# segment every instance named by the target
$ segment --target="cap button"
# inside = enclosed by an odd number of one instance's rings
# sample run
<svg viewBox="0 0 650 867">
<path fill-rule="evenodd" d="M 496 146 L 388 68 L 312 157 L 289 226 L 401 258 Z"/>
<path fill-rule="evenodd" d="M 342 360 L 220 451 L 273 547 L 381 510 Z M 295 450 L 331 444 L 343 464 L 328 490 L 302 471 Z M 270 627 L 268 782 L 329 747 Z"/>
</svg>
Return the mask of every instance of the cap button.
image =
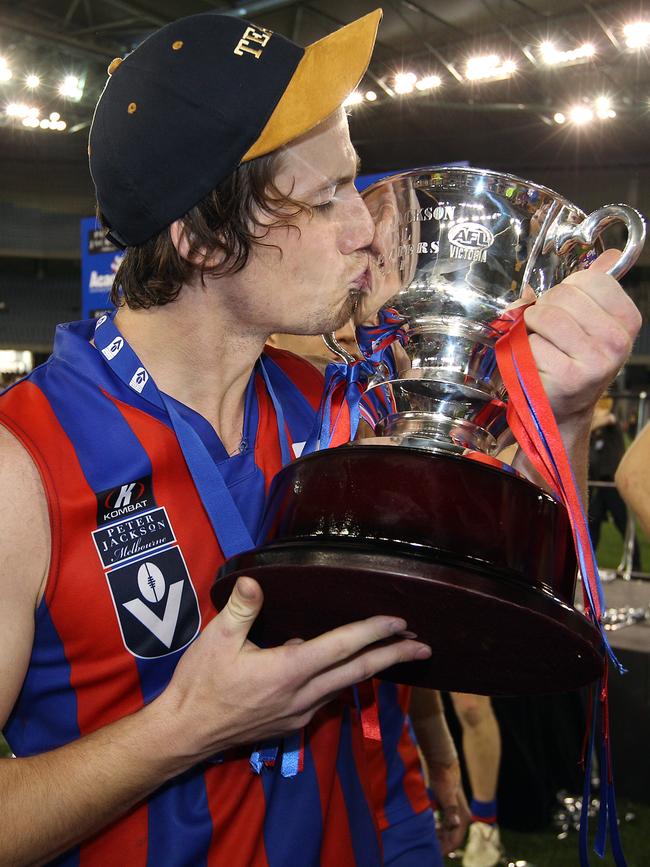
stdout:
<svg viewBox="0 0 650 867">
<path fill-rule="evenodd" d="M 117 57 L 112 60 L 107 69 L 108 75 L 112 75 L 116 70 L 122 62 L 123 58 Z"/>
</svg>

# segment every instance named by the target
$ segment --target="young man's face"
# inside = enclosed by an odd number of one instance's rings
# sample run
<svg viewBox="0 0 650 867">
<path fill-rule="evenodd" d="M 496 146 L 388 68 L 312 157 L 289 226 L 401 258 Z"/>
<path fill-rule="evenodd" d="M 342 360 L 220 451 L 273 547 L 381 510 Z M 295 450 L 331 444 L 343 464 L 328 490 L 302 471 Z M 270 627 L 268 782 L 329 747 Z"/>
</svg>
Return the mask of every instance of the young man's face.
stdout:
<svg viewBox="0 0 650 867">
<path fill-rule="evenodd" d="M 311 206 L 313 214 L 303 213 L 291 218 L 292 226 L 270 228 L 263 242 L 266 246 L 253 245 L 248 264 L 235 278 L 238 288 L 237 304 L 248 325 L 261 331 L 312 334 L 334 331 L 350 319 L 360 295 L 368 292 L 368 259 L 374 228 L 370 215 L 354 186 L 358 158 L 350 140 L 346 114 L 340 110 L 313 130 L 284 149 L 275 183 L 280 192 Z"/>
</svg>

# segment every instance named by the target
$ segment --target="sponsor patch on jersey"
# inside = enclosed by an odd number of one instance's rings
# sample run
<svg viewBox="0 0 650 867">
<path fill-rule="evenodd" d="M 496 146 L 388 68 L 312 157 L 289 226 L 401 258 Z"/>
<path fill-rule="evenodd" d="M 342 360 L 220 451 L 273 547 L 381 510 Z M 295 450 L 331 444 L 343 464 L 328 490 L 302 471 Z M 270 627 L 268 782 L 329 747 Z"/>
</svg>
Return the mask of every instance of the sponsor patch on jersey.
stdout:
<svg viewBox="0 0 650 867">
<path fill-rule="evenodd" d="M 98 493 L 96 494 L 98 507 L 97 512 L 97 525 L 115 522 L 116 520 L 149 510 L 157 505 L 153 495 L 151 474 L 149 475 Z"/>
<path fill-rule="evenodd" d="M 104 568 L 108 568 L 143 554 L 156 551 L 176 541 L 165 507 L 160 507 L 143 513 L 132 513 L 113 523 L 100 527 L 92 532 L 94 542 Z"/>
<path fill-rule="evenodd" d="M 164 551 L 158 551 L 137 560 L 110 570 L 106 574 L 125 647 L 134 656 L 147 659 L 165 656 L 178 651 L 187 646 L 199 632 L 201 620 L 197 597 L 180 548 L 174 546 Z"/>
</svg>

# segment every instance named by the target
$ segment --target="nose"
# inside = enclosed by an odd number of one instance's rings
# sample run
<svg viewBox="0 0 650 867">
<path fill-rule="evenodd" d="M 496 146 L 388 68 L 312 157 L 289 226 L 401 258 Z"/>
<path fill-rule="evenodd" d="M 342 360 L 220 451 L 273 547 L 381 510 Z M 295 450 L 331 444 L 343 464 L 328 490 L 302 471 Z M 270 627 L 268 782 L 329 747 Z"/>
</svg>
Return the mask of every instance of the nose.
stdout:
<svg viewBox="0 0 650 867">
<path fill-rule="evenodd" d="M 369 247 L 374 236 L 374 223 L 371 215 L 362 197 L 357 193 L 350 202 L 348 207 L 345 221 L 341 224 L 341 232 L 339 242 L 339 248 L 342 253 L 347 254 Z"/>
</svg>

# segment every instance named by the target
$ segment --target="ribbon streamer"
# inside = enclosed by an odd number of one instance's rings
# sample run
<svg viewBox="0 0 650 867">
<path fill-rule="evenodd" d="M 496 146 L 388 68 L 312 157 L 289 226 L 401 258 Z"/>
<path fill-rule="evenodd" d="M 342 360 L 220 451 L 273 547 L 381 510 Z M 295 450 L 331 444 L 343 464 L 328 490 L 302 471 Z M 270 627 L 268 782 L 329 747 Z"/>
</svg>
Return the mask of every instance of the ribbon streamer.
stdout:
<svg viewBox="0 0 650 867">
<path fill-rule="evenodd" d="M 381 393 L 381 389 L 372 389 L 369 393 L 365 392 L 366 383 L 377 371 L 379 365 L 384 365 L 390 379 L 396 375 L 393 353 L 386 350 L 397 340 L 403 347 L 409 339 L 404 327 L 405 321 L 393 308 L 384 308 L 378 314 L 379 324 L 371 326 L 359 326 L 356 330 L 357 341 L 363 357 L 352 364 L 332 362 L 326 367 L 324 392 L 313 430 L 303 450 L 305 455 L 316 451 L 350 442 L 355 437 L 361 416 L 373 428 L 379 418 L 385 415 L 385 409 L 390 397 Z"/>
<path fill-rule="evenodd" d="M 591 541 L 581 496 L 551 407 L 545 392 L 530 348 L 523 315 L 526 308 L 522 306 L 506 313 L 494 324 L 501 335 L 496 345 L 497 364 L 509 396 L 507 415 L 508 424 L 522 449 L 557 498 L 563 502 L 568 511 L 582 582 L 586 614 L 598 629 L 606 652 L 604 670 L 594 694 L 589 743 L 586 759 L 579 846 L 581 867 L 589 867 L 588 850 L 588 814 L 592 755 L 596 744 L 597 718 L 600 717 L 601 797 L 598 825 L 594 849 L 602 857 L 605 851 L 608 829 L 616 867 L 627 867 L 618 831 L 614 788 L 609 724 L 607 656 L 621 673 L 625 671 L 616 658 L 607 639 L 601 619 L 604 602 L 595 554 Z"/>
</svg>

